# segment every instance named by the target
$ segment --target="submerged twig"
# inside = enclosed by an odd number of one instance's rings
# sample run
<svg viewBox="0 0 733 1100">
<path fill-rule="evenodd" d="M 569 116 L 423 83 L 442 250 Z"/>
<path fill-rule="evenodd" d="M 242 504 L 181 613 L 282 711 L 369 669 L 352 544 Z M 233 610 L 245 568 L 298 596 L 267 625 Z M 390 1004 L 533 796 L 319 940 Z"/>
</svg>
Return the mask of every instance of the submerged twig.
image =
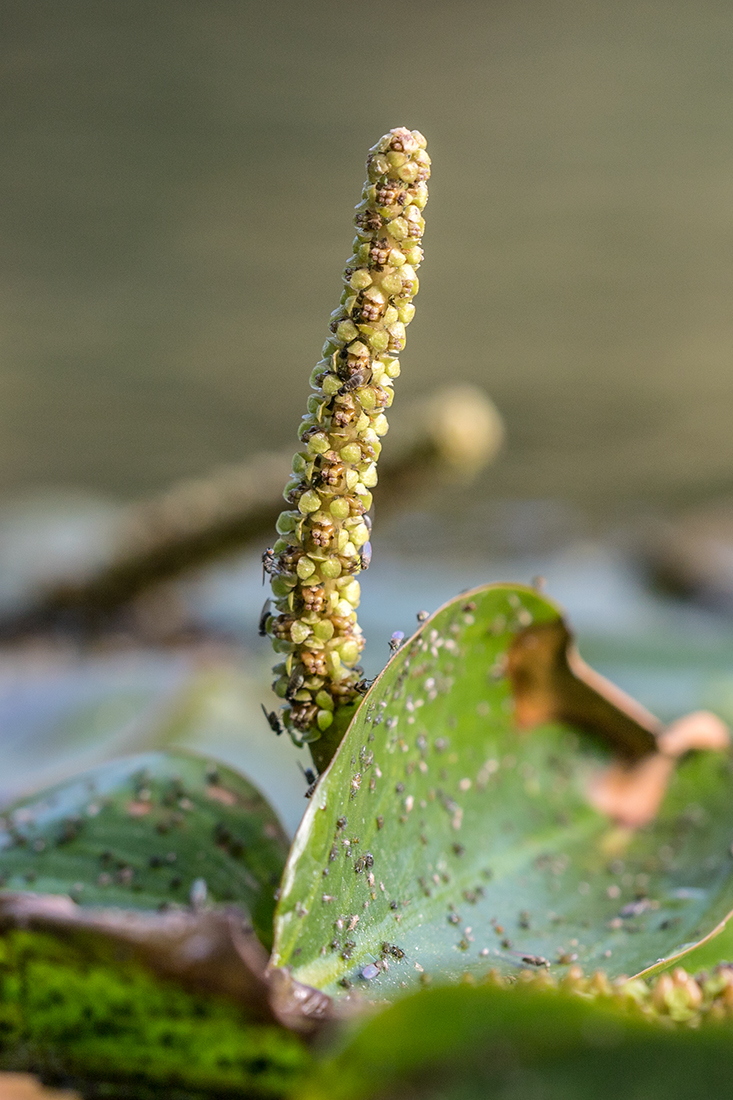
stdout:
<svg viewBox="0 0 733 1100">
<path fill-rule="evenodd" d="M 183 482 L 163 494 L 130 506 L 121 518 L 116 549 L 107 560 L 78 579 L 60 579 L 44 587 L 27 607 L 0 620 L 0 635 L 9 639 L 54 628 L 91 633 L 116 625 L 130 604 L 158 585 L 269 537 L 281 509 L 281 489 L 291 462 L 291 451 L 256 454 L 249 460 L 198 479 Z M 400 415 L 396 439 L 380 465 L 380 517 L 403 505 L 406 496 L 424 488 L 436 477 L 470 478 L 494 458 L 502 439 L 502 423 L 489 397 L 476 387 L 459 385 L 435 392 L 427 398 L 407 405 Z"/>
</svg>

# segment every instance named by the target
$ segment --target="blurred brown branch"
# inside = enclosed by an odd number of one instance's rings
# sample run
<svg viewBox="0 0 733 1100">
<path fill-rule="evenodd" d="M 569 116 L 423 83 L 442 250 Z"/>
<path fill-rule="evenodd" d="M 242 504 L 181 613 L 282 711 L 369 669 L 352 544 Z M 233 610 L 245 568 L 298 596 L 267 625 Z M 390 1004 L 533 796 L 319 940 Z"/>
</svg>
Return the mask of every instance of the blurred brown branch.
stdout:
<svg viewBox="0 0 733 1100">
<path fill-rule="evenodd" d="M 274 525 L 282 505 L 281 491 L 290 467 L 292 450 L 261 453 L 240 464 L 216 471 L 208 477 L 182 482 L 161 495 L 130 506 L 121 523 L 117 546 L 106 562 L 80 579 L 59 579 L 43 588 L 28 607 L 0 621 L 0 633 L 6 640 L 58 628 L 91 633 L 113 625 L 118 612 L 153 587 L 261 539 L 263 546 L 275 537 Z M 502 421 L 492 402 L 479 388 L 456 385 L 414 403 L 393 418 L 392 434 L 382 459 L 377 497 L 380 515 L 403 506 L 405 498 L 425 486 L 436 474 L 461 480 L 469 479 L 494 459 L 503 439 Z"/>
</svg>

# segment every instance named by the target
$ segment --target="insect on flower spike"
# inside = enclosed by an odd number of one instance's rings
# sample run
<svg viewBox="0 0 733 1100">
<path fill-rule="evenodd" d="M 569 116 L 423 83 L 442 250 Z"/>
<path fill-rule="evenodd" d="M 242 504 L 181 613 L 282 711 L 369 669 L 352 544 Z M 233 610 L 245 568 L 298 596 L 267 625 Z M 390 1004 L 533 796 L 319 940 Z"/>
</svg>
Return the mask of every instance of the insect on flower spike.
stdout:
<svg viewBox="0 0 733 1100">
<path fill-rule="evenodd" d="M 297 744 L 308 742 L 316 765 L 322 770 L 332 756 L 363 689 L 362 673 L 356 666 L 364 643 L 356 612 L 361 594 L 357 575 L 368 566 L 371 556 L 369 511 L 377 478 L 377 462 L 388 426 L 385 410 L 392 404 L 393 383 L 400 373 L 399 356 L 405 345 L 405 329 L 414 316 L 424 219 L 430 163 L 422 134 L 398 127 L 383 137 L 368 154 L 366 182 L 356 211 L 354 249 L 344 271 L 342 301 L 331 317 L 329 338 L 311 377 L 312 391 L 300 431 L 301 448 L 293 459 L 292 476 L 283 494 L 290 508 L 282 512 L 277 523 L 278 541 L 265 554 L 262 565 L 271 578 L 273 608 L 263 624 L 283 662 L 275 666 L 274 692 L 285 702 L 281 720 Z"/>
</svg>

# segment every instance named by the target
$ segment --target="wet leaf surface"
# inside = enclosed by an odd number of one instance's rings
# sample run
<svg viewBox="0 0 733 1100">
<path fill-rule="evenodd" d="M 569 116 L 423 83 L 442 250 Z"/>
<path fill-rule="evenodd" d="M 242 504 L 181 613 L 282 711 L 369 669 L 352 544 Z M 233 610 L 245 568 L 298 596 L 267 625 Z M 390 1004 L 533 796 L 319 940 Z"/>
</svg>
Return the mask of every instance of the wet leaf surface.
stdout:
<svg viewBox="0 0 733 1100">
<path fill-rule="evenodd" d="M 485 974 L 491 967 L 512 974 L 528 966 L 562 971 L 572 963 L 614 974 L 633 973 L 698 941 L 733 909 L 731 769 L 728 753 L 706 753 L 688 757 L 676 772 L 656 823 L 633 833 L 590 808 L 585 792 L 590 780 L 609 759 L 609 750 L 577 728 L 584 715 L 576 710 L 576 729 L 556 724 L 518 732 L 514 717 L 516 701 L 507 671 L 518 635 L 560 623 L 558 608 L 531 589 L 499 585 L 468 592 L 439 610 L 390 662 L 365 699 L 328 771 L 323 775 L 293 845 L 284 876 L 276 918 L 274 965 L 288 965 L 297 979 L 335 995 L 349 992 L 389 999 L 422 983 Z M 588 727 L 600 731 L 592 709 Z"/>
<path fill-rule="evenodd" d="M 265 945 L 270 943 L 275 892 L 289 844 L 270 805 L 247 779 L 221 764 L 183 753 L 148 753 L 104 764 L 73 780 L 14 804 L 0 817 L 0 877 L 5 888 L 51 894 L 66 894 L 82 906 L 117 906 L 130 909 L 160 909 L 216 902 L 241 902 L 250 913 L 255 928 Z"/>
</svg>

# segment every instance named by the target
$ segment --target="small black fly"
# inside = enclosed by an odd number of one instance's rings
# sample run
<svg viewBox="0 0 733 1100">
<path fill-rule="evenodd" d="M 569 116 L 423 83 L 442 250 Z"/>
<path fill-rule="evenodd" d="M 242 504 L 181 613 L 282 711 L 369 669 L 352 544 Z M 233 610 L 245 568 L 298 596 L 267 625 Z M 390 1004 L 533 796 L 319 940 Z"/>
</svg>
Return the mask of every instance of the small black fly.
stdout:
<svg viewBox="0 0 733 1100">
<path fill-rule="evenodd" d="M 270 613 L 270 598 L 267 598 L 264 604 L 259 618 L 258 633 L 260 637 L 265 637 L 267 634 L 266 626 Z"/>
<path fill-rule="evenodd" d="M 305 793 L 305 798 L 309 799 L 315 790 L 319 778 L 315 771 L 310 768 L 304 768 L 298 760 L 298 765 L 308 785 L 308 788 Z"/>
<path fill-rule="evenodd" d="M 371 375 L 371 369 L 367 367 L 358 370 L 341 386 L 337 392 L 337 396 L 342 396 L 353 391 L 361 386 L 365 385 Z"/>
<path fill-rule="evenodd" d="M 262 577 L 262 583 L 265 584 L 265 575 L 270 574 L 271 575 L 274 571 L 276 556 L 273 548 L 267 547 L 262 555 L 262 566 L 263 570 Z"/>
<path fill-rule="evenodd" d="M 290 702 L 293 702 L 295 695 L 302 687 L 305 681 L 305 677 L 300 669 L 295 669 L 289 679 L 285 694 L 285 698 Z"/>
<path fill-rule="evenodd" d="M 262 710 L 271 728 L 278 736 L 286 732 L 286 728 L 280 716 L 274 711 L 268 711 L 262 703 L 261 705 Z"/>
</svg>

